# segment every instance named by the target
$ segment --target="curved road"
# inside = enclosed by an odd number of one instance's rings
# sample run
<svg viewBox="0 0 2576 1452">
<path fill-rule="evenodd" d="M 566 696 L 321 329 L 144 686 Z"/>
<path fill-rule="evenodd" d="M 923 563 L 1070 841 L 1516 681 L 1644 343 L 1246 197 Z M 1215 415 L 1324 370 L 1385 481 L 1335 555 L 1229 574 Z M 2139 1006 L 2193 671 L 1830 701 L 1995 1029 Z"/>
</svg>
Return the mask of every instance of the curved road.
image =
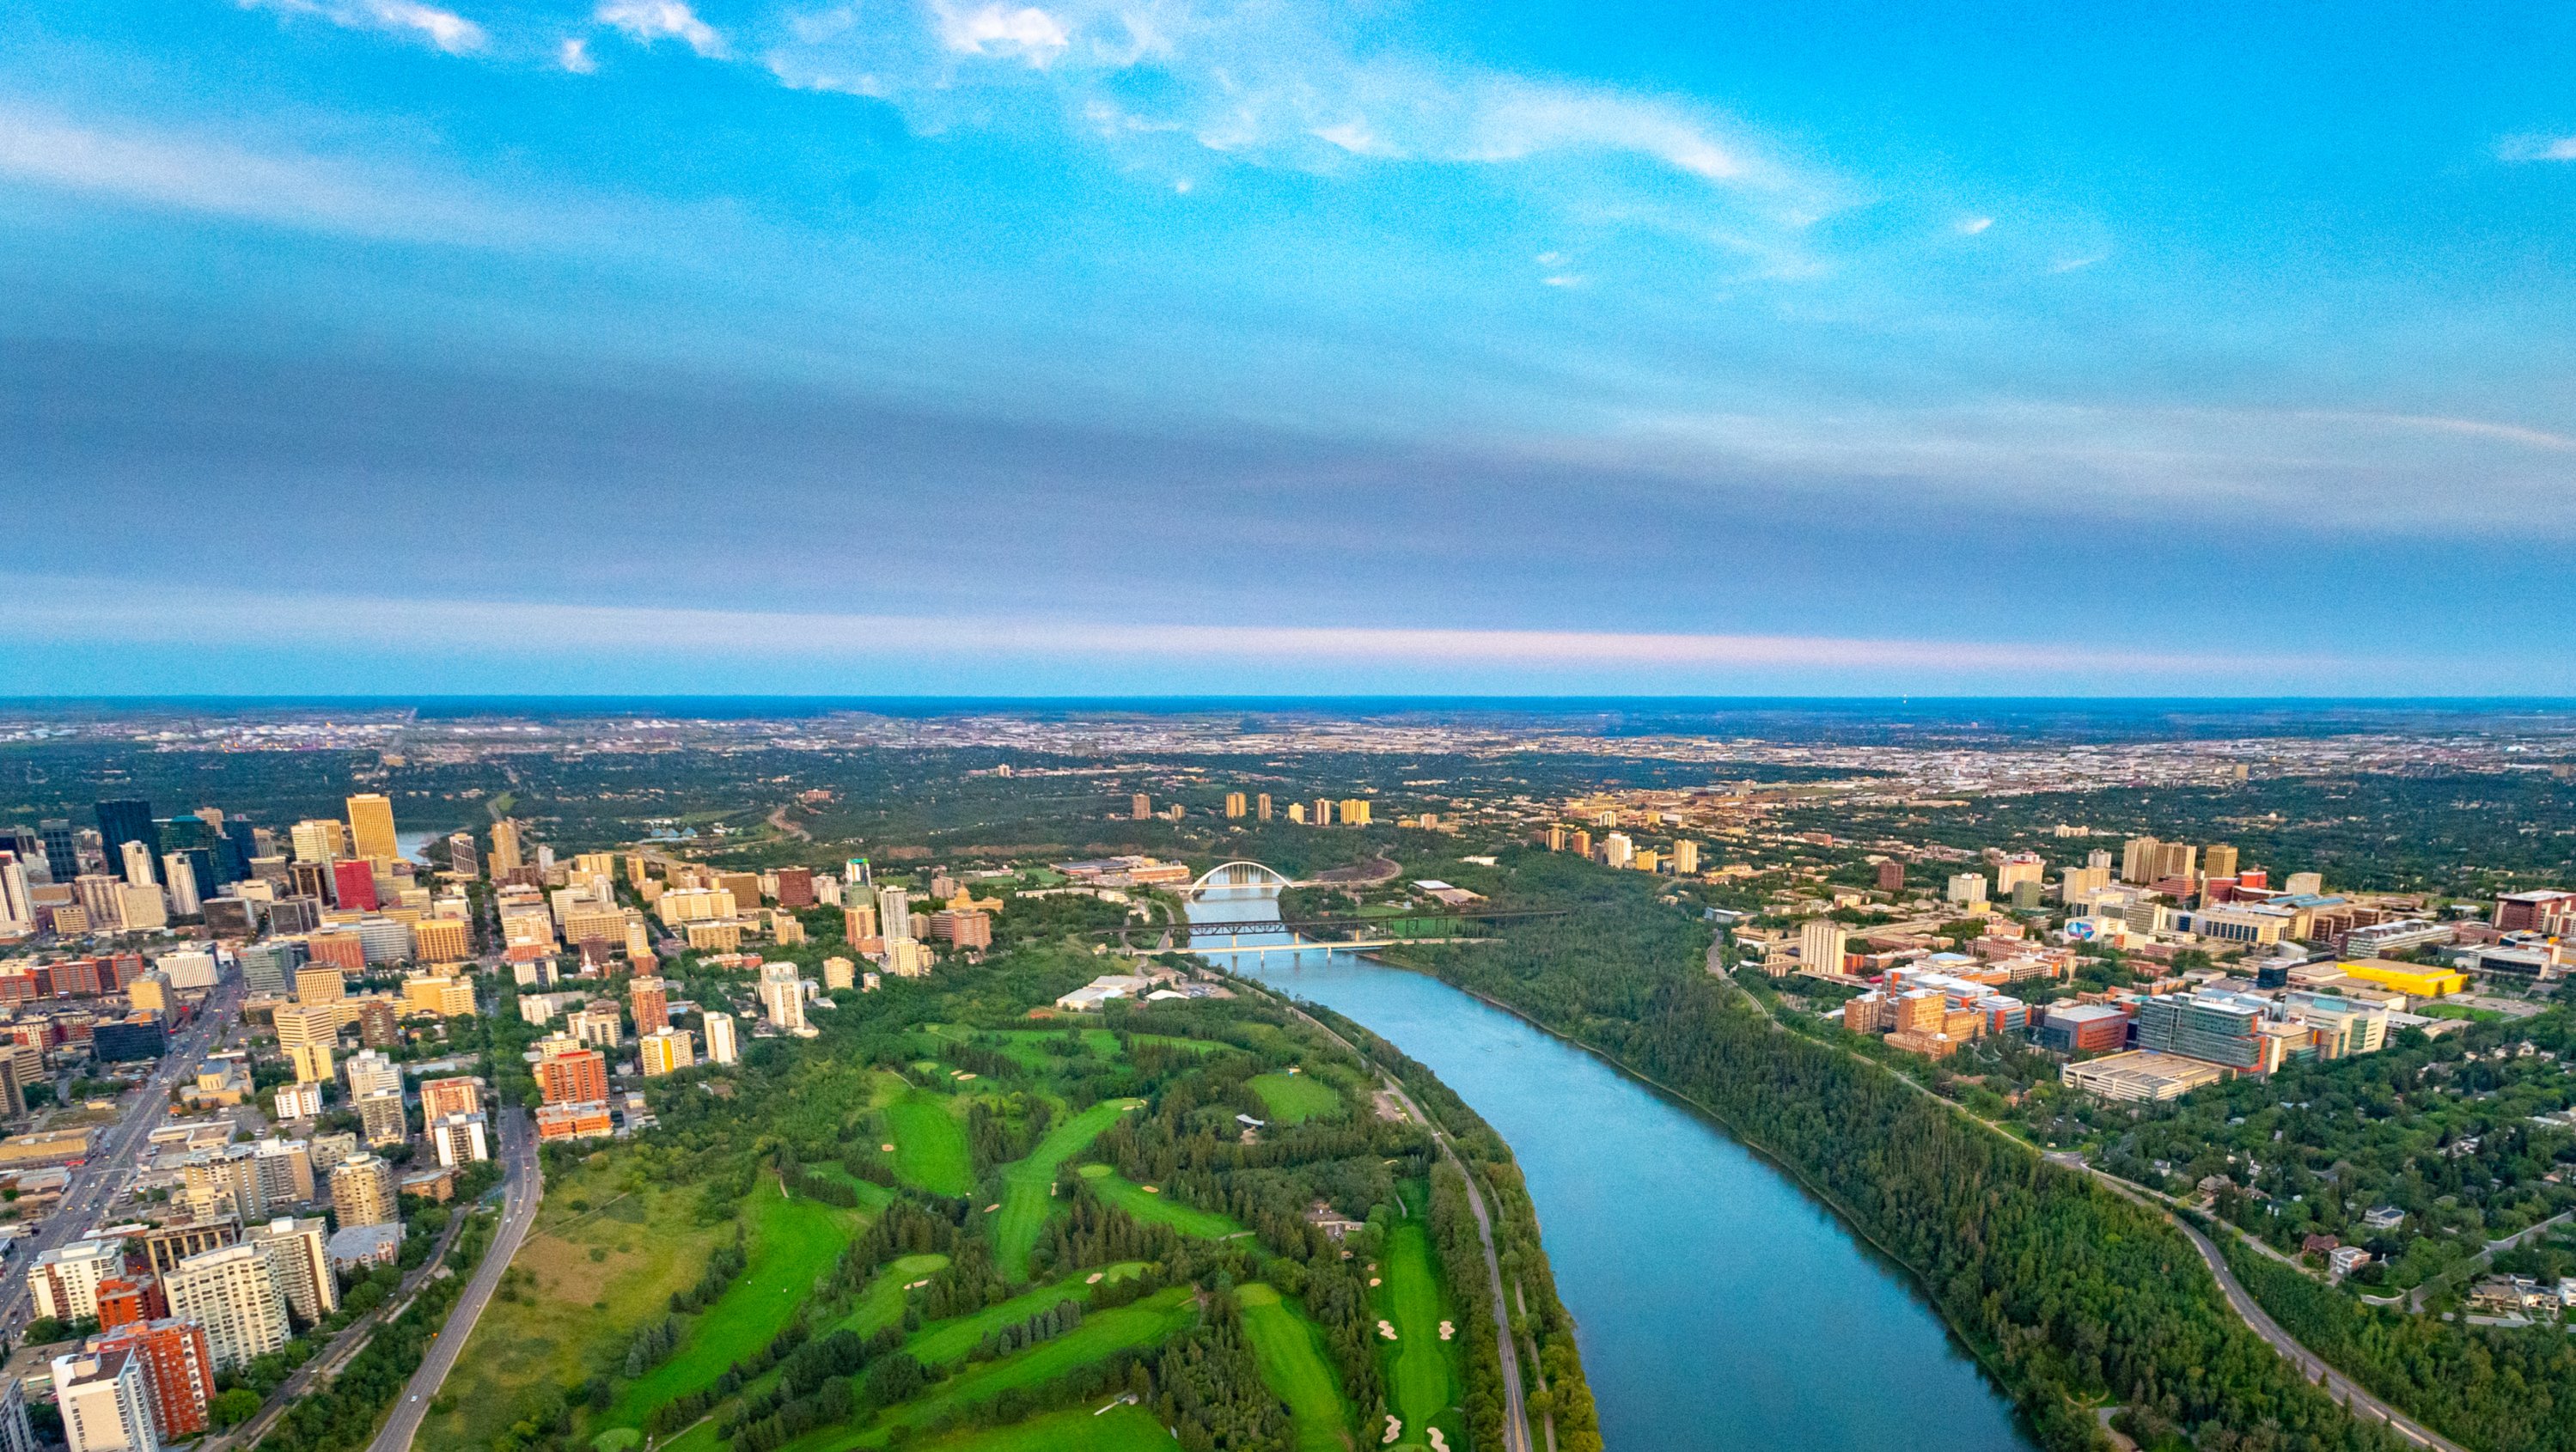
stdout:
<svg viewBox="0 0 2576 1452">
<path fill-rule="evenodd" d="M 514 1109 L 502 1119 L 500 1128 L 504 1202 L 501 1222 L 468 1284 L 373 1443 L 368 1452 L 407 1452 L 424 1417 L 535 1219 L 545 1189 L 532 1129 L 525 1113 Z"/>
</svg>

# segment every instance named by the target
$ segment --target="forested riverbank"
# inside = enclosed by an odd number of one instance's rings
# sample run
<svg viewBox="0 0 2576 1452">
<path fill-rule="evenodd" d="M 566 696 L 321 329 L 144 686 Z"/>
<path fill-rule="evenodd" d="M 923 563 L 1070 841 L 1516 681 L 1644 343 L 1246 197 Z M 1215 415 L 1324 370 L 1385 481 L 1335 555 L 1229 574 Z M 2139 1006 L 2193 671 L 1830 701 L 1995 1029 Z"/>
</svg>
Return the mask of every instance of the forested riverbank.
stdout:
<svg viewBox="0 0 2576 1452">
<path fill-rule="evenodd" d="M 2181 1236 L 2155 1215 L 1967 1121 L 1889 1073 L 1811 1040 L 1780 1032 L 1737 990 L 1703 972 L 1707 930 L 1654 900 L 1654 879 L 1602 871 L 1561 856 L 1525 852 L 1508 861 L 1511 899 L 1573 911 L 1505 929 L 1502 942 L 1469 950 L 1405 949 L 1401 961 L 1509 1006 L 1687 1097 L 1808 1181 L 1880 1247 L 1903 1263 L 2012 1395 L 2045 1445 L 2070 1449 L 2102 1446 L 2096 1407 L 2123 1405 L 2148 1442 L 2167 1429 L 2187 1433 L 2200 1449 L 2380 1449 L 2398 1445 L 2384 1429 L 2356 1422 L 2241 1324 Z"/>
</svg>

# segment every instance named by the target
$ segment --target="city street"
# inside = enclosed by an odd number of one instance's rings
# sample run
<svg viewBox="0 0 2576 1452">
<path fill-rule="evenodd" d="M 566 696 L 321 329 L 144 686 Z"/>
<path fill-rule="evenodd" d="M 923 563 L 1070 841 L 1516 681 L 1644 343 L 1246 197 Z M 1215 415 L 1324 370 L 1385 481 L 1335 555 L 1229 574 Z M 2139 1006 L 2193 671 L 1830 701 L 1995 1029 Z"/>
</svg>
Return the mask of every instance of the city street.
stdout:
<svg viewBox="0 0 2576 1452">
<path fill-rule="evenodd" d="M 15 1338 L 31 1317 L 25 1269 L 37 1254 L 71 1243 L 95 1227 L 115 1202 L 151 1133 L 160 1126 L 169 1108 L 171 1090 L 184 1079 L 192 1077 L 206 1052 L 229 1027 L 241 1001 L 242 988 L 237 980 L 222 984 L 209 995 L 196 1022 L 173 1041 L 150 1077 L 130 1092 L 131 1100 L 122 1119 L 109 1130 L 104 1146 L 73 1172 L 70 1185 L 37 1234 L 21 1246 L 4 1291 L 0 1289 L 0 1332 Z"/>
<path fill-rule="evenodd" d="M 509 1110 L 500 1120 L 504 1205 L 501 1221 L 471 1280 L 375 1439 L 369 1452 L 407 1452 L 425 1415 L 536 1217 L 543 1195 L 543 1175 L 537 1156 L 533 1123 L 523 1111 Z"/>
</svg>

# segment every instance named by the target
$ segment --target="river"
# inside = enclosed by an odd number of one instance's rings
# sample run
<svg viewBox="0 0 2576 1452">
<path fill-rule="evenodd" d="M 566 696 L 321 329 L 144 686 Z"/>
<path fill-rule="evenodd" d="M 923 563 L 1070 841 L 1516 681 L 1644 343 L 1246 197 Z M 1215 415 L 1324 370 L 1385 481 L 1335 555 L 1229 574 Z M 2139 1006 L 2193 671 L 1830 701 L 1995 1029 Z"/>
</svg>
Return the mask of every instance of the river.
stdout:
<svg viewBox="0 0 2576 1452">
<path fill-rule="evenodd" d="M 1511 1143 L 1526 1178 L 1562 1298 L 1572 1312 L 1609 1452 L 1882 1452 L 2026 1452 L 2031 1446 L 2003 1400 L 1905 1275 L 1784 1174 L 1705 1120 L 1588 1054 L 1435 979 L 1340 953 L 1225 954 L 1207 954 L 1223 966 L 1349 1016 L 1429 1067 Z M 1276 895 L 1270 889 L 1232 888 L 1204 892 L 1189 914 L 1196 923 L 1277 921 Z M 1286 941 L 1279 930 L 1239 942 Z"/>
</svg>

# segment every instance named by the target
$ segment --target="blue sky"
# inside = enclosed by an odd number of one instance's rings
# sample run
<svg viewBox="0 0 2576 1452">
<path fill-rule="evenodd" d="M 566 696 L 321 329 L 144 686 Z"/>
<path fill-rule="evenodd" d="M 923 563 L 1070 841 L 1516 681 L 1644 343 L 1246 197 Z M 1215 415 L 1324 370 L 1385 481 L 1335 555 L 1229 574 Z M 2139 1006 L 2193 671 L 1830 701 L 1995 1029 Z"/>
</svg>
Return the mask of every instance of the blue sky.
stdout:
<svg viewBox="0 0 2576 1452">
<path fill-rule="evenodd" d="M 1254 5 L 721 0 L 89 0 L 0 10 L 0 587 L 0 692 L 351 690 L 2575 692 L 2576 12 L 2562 7 L 2168 6 L 2147 17 L 2066 6 Z"/>
</svg>

